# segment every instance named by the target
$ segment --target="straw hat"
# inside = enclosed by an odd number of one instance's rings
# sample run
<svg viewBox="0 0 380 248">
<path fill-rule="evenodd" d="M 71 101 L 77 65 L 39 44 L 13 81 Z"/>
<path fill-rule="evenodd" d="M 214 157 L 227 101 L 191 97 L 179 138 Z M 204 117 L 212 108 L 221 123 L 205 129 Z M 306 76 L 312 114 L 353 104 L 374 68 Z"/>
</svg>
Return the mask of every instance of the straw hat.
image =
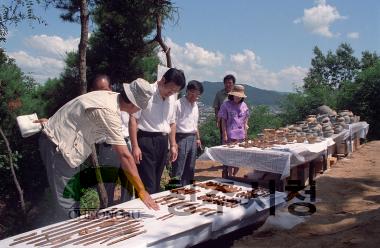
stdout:
<svg viewBox="0 0 380 248">
<path fill-rule="evenodd" d="M 243 85 L 241 85 L 235 84 L 231 92 L 230 92 L 227 94 L 235 96 L 245 98 L 248 96 L 246 96 L 244 91 L 245 89 Z"/>
<path fill-rule="evenodd" d="M 136 106 L 141 109 L 145 109 L 147 107 L 148 103 L 154 92 L 152 87 L 151 86 L 148 81 L 144 80 L 145 79 L 138 78 L 129 84 L 125 83 L 123 85 L 124 90 L 129 100 Z"/>
</svg>

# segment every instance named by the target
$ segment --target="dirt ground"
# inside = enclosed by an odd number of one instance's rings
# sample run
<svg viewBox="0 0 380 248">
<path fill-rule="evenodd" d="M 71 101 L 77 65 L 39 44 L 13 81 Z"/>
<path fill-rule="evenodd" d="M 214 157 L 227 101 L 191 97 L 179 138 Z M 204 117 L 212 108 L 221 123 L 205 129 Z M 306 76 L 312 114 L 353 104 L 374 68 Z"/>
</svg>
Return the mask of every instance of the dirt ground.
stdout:
<svg viewBox="0 0 380 248">
<path fill-rule="evenodd" d="M 320 175 L 316 180 L 317 200 L 316 207 L 317 211 L 304 222 L 294 227 L 290 230 L 279 230 L 253 231 L 240 237 L 234 238 L 233 247 L 330 247 L 380 247 L 380 141 L 373 141 L 363 145 L 349 157 L 340 160 L 329 170 Z M 203 180 L 221 176 L 221 165 L 210 162 L 198 162 L 196 168 L 196 179 Z M 249 170 L 240 170 L 238 175 L 243 175 Z"/>
</svg>

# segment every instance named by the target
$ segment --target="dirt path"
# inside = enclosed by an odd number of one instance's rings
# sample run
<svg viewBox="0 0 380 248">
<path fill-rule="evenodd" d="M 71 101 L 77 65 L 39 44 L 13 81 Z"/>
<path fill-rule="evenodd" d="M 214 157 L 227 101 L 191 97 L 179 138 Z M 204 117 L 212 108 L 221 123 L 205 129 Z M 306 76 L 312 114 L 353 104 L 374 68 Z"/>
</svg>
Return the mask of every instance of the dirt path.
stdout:
<svg viewBox="0 0 380 248">
<path fill-rule="evenodd" d="M 273 230 L 262 232 L 257 231 L 244 237 L 235 240 L 233 247 L 330 247 L 380 247 L 380 141 L 374 141 L 366 144 L 356 151 L 348 158 L 340 160 L 334 165 L 332 169 L 319 176 L 316 181 L 317 195 L 318 202 L 316 204 L 317 212 L 310 217 L 307 221 L 297 226 L 290 230 Z M 203 162 L 197 164 L 197 170 L 196 175 L 198 179 L 204 179 L 221 176 L 221 166 L 210 163 Z"/>
</svg>

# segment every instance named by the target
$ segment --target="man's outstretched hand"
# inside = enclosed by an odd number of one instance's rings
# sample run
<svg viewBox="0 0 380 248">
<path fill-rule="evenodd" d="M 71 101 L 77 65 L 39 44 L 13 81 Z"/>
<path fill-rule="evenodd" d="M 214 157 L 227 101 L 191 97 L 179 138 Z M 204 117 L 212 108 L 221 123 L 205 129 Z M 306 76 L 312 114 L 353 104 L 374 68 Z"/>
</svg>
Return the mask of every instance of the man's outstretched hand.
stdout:
<svg viewBox="0 0 380 248">
<path fill-rule="evenodd" d="M 145 190 L 138 192 L 138 195 L 141 200 L 149 209 L 158 210 L 159 210 L 159 206 L 158 205 L 151 197 L 149 193 Z"/>
</svg>

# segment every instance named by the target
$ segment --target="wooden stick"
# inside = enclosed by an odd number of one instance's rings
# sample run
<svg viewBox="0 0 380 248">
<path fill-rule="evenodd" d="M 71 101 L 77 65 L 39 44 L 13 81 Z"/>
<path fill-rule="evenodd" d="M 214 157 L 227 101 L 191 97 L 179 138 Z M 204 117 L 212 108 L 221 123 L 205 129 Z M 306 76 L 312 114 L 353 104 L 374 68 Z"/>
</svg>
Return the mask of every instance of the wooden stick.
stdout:
<svg viewBox="0 0 380 248">
<path fill-rule="evenodd" d="M 221 211 L 213 211 L 215 212 L 211 212 L 204 215 L 205 216 L 210 216 L 217 213 L 224 213 Z"/>
<path fill-rule="evenodd" d="M 86 220 L 79 218 L 77 219 L 72 220 L 68 221 L 65 221 L 65 223 L 55 226 L 51 227 L 41 230 L 41 232 L 46 232 L 53 229 L 62 227 L 68 225 L 79 222 L 82 222 Z"/>
<path fill-rule="evenodd" d="M 203 215 L 211 211 L 214 211 L 214 209 L 212 209 L 208 208 L 207 211 L 205 211 L 199 214 L 202 215 Z"/>
<path fill-rule="evenodd" d="M 108 246 L 112 245 L 114 244 L 128 239 L 144 233 L 147 231 L 145 230 L 135 233 L 131 234 L 127 236 L 111 242 L 106 245 Z"/>
<path fill-rule="evenodd" d="M 114 224 L 116 222 L 110 221 L 108 220 L 110 225 L 104 225 L 105 221 L 104 223 L 103 220 L 99 222 L 101 223 L 96 223 L 92 225 L 89 226 L 85 225 L 80 225 L 80 229 L 81 228 L 85 227 L 89 229 L 92 228 L 101 227 L 99 228 L 107 227 Z M 40 239 L 28 242 L 27 244 L 30 244 L 36 243 L 35 245 L 36 246 L 40 246 L 49 243 L 45 238 L 41 238 L 43 239 Z M 67 234 L 67 235 L 70 234 L 72 235 L 78 233 L 78 229 L 79 227 L 76 228 L 76 229 L 68 233 Z M 63 231 L 61 232 L 55 233 L 51 236 L 57 236 L 63 234 L 64 234 L 68 231 Z M 57 239 L 60 239 L 58 238 L 60 237 L 51 239 L 51 241 L 53 241 Z M 118 221 L 117 221 L 117 222 L 121 223 Z M 43 241 L 41 242 L 38 241 Z M 38 243 L 35 242 L 40 242 Z"/>
<path fill-rule="evenodd" d="M 163 198 L 168 197 L 170 197 L 170 195 L 168 195 L 164 196 L 166 195 L 158 197 L 157 198 L 153 198 L 154 201 L 156 201 Z"/>
<path fill-rule="evenodd" d="M 41 241 L 46 239 L 46 235 L 55 236 L 53 233 L 65 230 L 72 230 L 72 228 L 77 228 L 83 226 L 83 225 L 76 226 L 80 223 L 85 223 L 85 225 L 87 225 L 91 223 L 102 221 L 109 219 L 110 218 L 103 217 L 102 218 L 89 220 L 89 221 L 85 219 L 78 219 L 70 221 L 68 222 L 70 223 L 66 223 L 56 226 L 52 227 L 42 230 L 42 232 L 46 232 L 38 235 L 29 236 L 29 235 L 22 237 L 19 238 L 9 245 L 11 246 L 28 241 L 32 240 L 36 238 L 42 238 L 36 242 Z M 62 227 L 57 229 L 54 229 L 58 227 Z M 63 232 L 58 233 L 61 234 L 65 232 Z"/>
<path fill-rule="evenodd" d="M 139 225 L 141 226 L 137 226 L 133 228 L 128 228 L 130 229 L 123 230 L 120 232 L 100 242 L 99 244 L 102 244 L 107 242 L 115 238 L 120 235 L 130 234 L 131 233 L 136 232 L 141 230 L 139 228 L 143 227 L 143 225 Z M 86 243 L 85 245 L 87 245 Z"/>
<path fill-rule="evenodd" d="M 156 203 L 159 203 L 167 201 L 171 199 L 177 198 L 176 197 L 170 196 L 168 197 L 166 197 L 162 199 L 156 201 Z"/>
<path fill-rule="evenodd" d="M 102 235 L 107 234 L 112 234 L 115 230 L 115 228 L 121 228 L 128 225 L 133 224 L 137 221 L 130 221 L 128 222 L 122 223 L 114 226 L 112 227 L 107 228 L 103 230 L 99 230 L 93 233 L 82 236 L 66 242 L 56 246 L 50 247 L 52 248 L 56 248 L 61 247 L 68 244 L 74 243 L 74 245 L 77 244 L 73 242 L 78 242 L 78 241 L 91 239 L 99 237 Z"/>
<path fill-rule="evenodd" d="M 46 235 L 50 233 L 53 233 L 57 230 L 52 230 L 54 227 L 44 230 L 46 231 L 50 231 L 48 232 L 37 235 L 29 236 L 29 235 L 22 237 L 21 237 L 16 241 L 15 239 L 13 243 L 10 244 L 10 246 L 11 246 L 28 241 L 35 239 L 35 238 L 44 237 L 42 240 L 45 239 Z M 71 227 L 76 225 L 77 224 L 73 224 L 67 227 L 67 228 Z M 62 228 L 60 229 L 56 229 L 59 230 L 64 229 L 66 228 Z"/>
<path fill-rule="evenodd" d="M 186 212 L 196 209 L 197 206 L 191 206 L 185 209 L 182 210 L 185 212 Z"/>
<path fill-rule="evenodd" d="M 182 203 L 186 203 L 186 201 L 180 200 L 182 201 L 175 202 L 168 205 L 169 209 L 171 207 L 173 207 L 177 205 Z"/>
<path fill-rule="evenodd" d="M 100 241 L 102 241 L 98 244 L 102 244 L 107 242 L 121 235 L 129 234 L 140 230 L 139 228 L 143 227 L 143 225 L 134 225 L 136 226 L 126 227 L 128 228 L 123 228 L 120 230 L 116 230 L 112 235 L 108 236 L 103 236 L 99 238 L 88 241 L 90 240 L 87 240 L 83 245 L 85 246 L 96 243 Z M 79 243 L 82 244 L 83 242 Z"/>
<path fill-rule="evenodd" d="M 165 205 L 171 203 L 172 203 L 179 200 L 180 199 L 174 198 L 176 199 L 172 199 L 165 202 L 161 203 L 161 205 Z"/>
<path fill-rule="evenodd" d="M 38 232 L 35 232 L 31 233 L 27 235 L 17 238 L 14 239 L 14 241 L 16 241 L 31 237 L 31 236 L 35 236 L 37 233 Z"/>
<path fill-rule="evenodd" d="M 175 214 L 171 213 L 168 213 L 170 214 L 167 214 L 157 218 L 157 220 L 159 220 L 168 216 L 173 215 Z"/>
<path fill-rule="evenodd" d="M 177 207 L 177 209 L 181 209 L 191 206 L 199 205 L 201 203 L 193 202 L 195 203 L 191 203 L 185 204 L 181 206 Z"/>
</svg>

